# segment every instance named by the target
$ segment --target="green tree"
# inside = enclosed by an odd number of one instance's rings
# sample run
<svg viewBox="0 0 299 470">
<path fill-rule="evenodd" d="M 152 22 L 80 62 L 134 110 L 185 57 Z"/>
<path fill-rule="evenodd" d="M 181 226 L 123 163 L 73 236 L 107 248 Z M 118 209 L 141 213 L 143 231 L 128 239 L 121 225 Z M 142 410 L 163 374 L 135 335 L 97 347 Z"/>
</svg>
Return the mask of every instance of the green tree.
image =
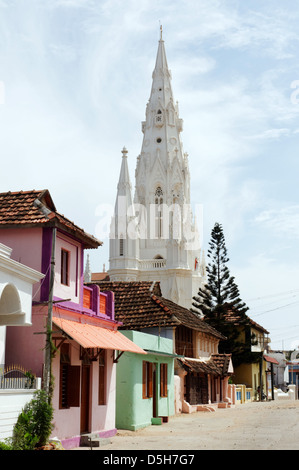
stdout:
<svg viewBox="0 0 299 470">
<path fill-rule="evenodd" d="M 249 309 L 241 299 L 238 287 L 235 282 L 235 278 L 231 276 L 227 264 L 229 260 L 225 243 L 225 239 L 222 226 L 217 222 L 211 232 L 211 238 L 207 255 L 209 259 L 207 267 L 207 282 L 203 288 L 200 288 L 197 295 L 193 297 L 192 307 L 192 311 L 202 316 L 205 321 L 226 337 L 226 340 L 221 340 L 219 344 L 219 353 L 231 353 L 233 362 L 235 366 L 243 362 L 247 362 L 252 361 L 253 357 L 251 351 L 252 338 L 250 338 L 250 320 L 246 313 Z M 247 342 L 240 340 L 240 330 L 244 330 Z"/>
</svg>

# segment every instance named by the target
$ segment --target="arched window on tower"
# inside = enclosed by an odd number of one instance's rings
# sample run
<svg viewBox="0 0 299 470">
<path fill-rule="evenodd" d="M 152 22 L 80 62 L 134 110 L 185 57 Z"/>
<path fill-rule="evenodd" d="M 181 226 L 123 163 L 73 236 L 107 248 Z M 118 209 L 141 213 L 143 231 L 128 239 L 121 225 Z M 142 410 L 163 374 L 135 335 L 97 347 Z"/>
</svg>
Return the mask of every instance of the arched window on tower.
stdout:
<svg viewBox="0 0 299 470">
<path fill-rule="evenodd" d="M 119 256 L 124 256 L 124 240 L 122 235 L 121 234 L 119 241 Z"/>
<path fill-rule="evenodd" d="M 163 114 L 161 110 L 162 109 L 158 109 L 156 113 L 155 119 L 156 125 L 161 126 L 163 125 Z"/>
<path fill-rule="evenodd" d="M 155 202 L 156 208 L 155 212 L 156 218 L 156 237 L 158 238 L 162 238 L 163 233 L 162 226 L 162 217 L 163 193 L 162 189 L 159 185 L 156 189 L 155 194 Z"/>
</svg>

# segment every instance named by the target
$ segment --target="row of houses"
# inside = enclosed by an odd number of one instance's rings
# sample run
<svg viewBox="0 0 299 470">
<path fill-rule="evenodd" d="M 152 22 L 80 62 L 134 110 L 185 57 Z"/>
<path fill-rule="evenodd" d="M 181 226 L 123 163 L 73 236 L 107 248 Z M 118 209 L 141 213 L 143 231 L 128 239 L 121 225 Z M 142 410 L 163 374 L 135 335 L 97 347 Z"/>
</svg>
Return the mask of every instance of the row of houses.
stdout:
<svg viewBox="0 0 299 470">
<path fill-rule="evenodd" d="M 92 433 L 102 437 L 110 437 L 116 434 L 118 428 L 135 430 L 141 427 L 167 422 L 170 417 L 178 413 L 232 406 L 236 403 L 236 384 L 243 383 L 251 390 L 262 383 L 266 388 L 268 381 L 266 375 L 267 363 L 272 361 L 264 355 L 258 370 L 244 368 L 234 372 L 230 354 L 218 354 L 218 345 L 222 335 L 189 310 L 163 297 L 159 282 L 114 282 L 92 278 L 84 283 L 84 254 L 86 250 L 99 248 L 102 243 L 58 212 L 48 190 L 0 193 L 0 359 L 2 371 L 19 364 L 41 380 L 43 388 L 53 382 L 54 427 L 52 437 L 58 437 L 65 449 L 79 446 L 86 435 Z M 0 417 L 0 437 L 7 437 L 11 431 Z M 54 352 L 49 364 L 47 358 L 49 332 Z M 258 335 L 264 336 L 265 332 L 259 325 L 253 323 Z M 3 397 L 0 389 L 0 411 Z"/>
</svg>

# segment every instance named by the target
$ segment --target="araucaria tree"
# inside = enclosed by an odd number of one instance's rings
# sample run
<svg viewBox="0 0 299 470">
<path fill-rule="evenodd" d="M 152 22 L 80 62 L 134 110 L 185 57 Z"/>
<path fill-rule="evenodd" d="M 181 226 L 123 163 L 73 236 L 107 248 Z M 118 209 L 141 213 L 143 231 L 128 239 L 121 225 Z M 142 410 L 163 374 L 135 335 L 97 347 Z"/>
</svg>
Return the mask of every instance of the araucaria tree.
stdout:
<svg viewBox="0 0 299 470">
<path fill-rule="evenodd" d="M 192 307 L 192 311 L 203 316 L 204 320 L 210 325 L 225 336 L 227 340 L 221 340 L 219 344 L 219 353 L 231 353 L 234 367 L 243 362 L 252 361 L 251 352 L 252 337 L 250 339 L 250 320 L 246 313 L 249 309 L 246 305 L 240 298 L 239 289 L 235 282 L 235 278 L 231 276 L 227 264 L 229 260 L 227 252 L 222 226 L 218 223 L 216 223 L 211 233 L 211 238 L 207 255 L 209 259 L 207 267 L 207 282 L 204 287 L 199 289 L 198 295 L 193 297 Z M 244 341 L 245 336 L 247 341 Z"/>
</svg>

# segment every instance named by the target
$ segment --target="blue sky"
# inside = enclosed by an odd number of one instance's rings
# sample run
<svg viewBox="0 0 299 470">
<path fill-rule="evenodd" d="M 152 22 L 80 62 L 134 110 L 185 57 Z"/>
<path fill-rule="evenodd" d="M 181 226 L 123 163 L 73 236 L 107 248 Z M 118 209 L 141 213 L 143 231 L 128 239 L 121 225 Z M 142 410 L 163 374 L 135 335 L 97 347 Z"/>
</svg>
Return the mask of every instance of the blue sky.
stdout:
<svg viewBox="0 0 299 470">
<path fill-rule="evenodd" d="M 142 139 L 141 126 L 150 92 L 152 75 L 162 23 L 168 63 L 171 70 L 174 96 L 179 103 L 180 117 L 184 119 L 183 146 L 189 157 L 192 203 L 203 205 L 204 249 L 207 245 L 214 222 L 222 223 L 230 259 L 229 267 L 250 310 L 250 317 L 269 330 L 273 349 L 294 348 L 299 345 L 299 251 L 298 151 L 299 135 L 299 6 L 293 1 L 175 0 L 0 0 L 0 110 L 1 192 L 49 188 L 58 210 L 90 233 L 100 237 L 101 206 L 114 204 L 123 146 L 127 147 L 132 182 Z M 108 268 L 108 240 L 104 239 L 104 246 L 91 254 L 92 271 L 101 271 L 104 263 Z"/>
</svg>

